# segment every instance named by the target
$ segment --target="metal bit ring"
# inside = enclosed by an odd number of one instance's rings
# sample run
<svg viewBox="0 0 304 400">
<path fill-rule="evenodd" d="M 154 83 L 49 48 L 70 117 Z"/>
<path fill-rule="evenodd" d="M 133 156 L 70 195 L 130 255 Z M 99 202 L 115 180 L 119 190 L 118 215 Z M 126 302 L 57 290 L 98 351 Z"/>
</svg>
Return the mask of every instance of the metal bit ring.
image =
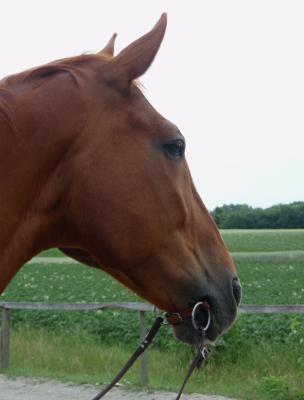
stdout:
<svg viewBox="0 0 304 400">
<path fill-rule="evenodd" d="M 205 310 L 208 312 L 208 319 L 206 324 L 205 327 L 198 326 L 195 320 L 195 314 L 198 307 L 204 303 L 202 302 L 197 302 L 193 308 L 192 313 L 192 322 L 193 326 L 197 331 L 201 331 L 206 332 L 208 329 L 210 325 L 211 321 L 211 314 L 209 309 Z"/>
</svg>

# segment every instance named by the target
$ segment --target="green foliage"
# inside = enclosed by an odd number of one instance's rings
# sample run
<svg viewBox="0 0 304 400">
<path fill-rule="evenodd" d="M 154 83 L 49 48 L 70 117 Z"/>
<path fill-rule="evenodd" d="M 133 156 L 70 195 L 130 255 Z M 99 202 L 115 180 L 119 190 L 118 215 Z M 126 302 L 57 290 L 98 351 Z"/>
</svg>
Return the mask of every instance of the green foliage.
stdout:
<svg viewBox="0 0 304 400">
<path fill-rule="evenodd" d="M 283 204 L 275 205 L 269 208 L 264 209 L 251 207 L 245 204 L 231 205 L 225 205 L 221 207 L 217 207 L 212 213 L 213 217 L 220 228 L 255 229 L 274 229 L 283 228 L 285 229 L 304 228 L 304 202 L 296 202 L 289 204 Z"/>
<path fill-rule="evenodd" d="M 187 392 L 218 394 L 226 395 L 232 398 L 251 400 L 273 400 L 277 398 L 287 400 L 303 400 L 304 375 L 297 365 L 294 355 L 302 350 L 292 343 L 274 344 L 268 341 L 262 341 L 257 345 L 248 338 L 239 344 L 231 343 L 229 347 L 217 346 L 212 352 L 203 369 L 195 372 L 186 387 Z M 46 329 L 40 330 L 13 329 L 11 340 L 11 361 L 8 373 L 12 376 L 19 375 L 34 377 L 44 377 L 80 383 L 90 383 L 99 387 L 110 380 L 117 372 L 129 356 L 131 349 L 126 343 L 109 344 L 101 341 L 94 335 L 90 335 L 85 331 L 67 335 L 63 332 L 50 332 Z M 185 375 L 186 369 L 193 355 L 188 346 L 176 343 L 175 349 L 159 349 L 153 345 L 148 352 L 149 388 L 176 391 Z M 139 363 L 137 362 L 123 379 L 121 383 L 126 387 L 138 387 Z M 284 354 L 284 362 L 281 361 Z"/>
<path fill-rule="evenodd" d="M 289 383 L 284 381 L 280 378 L 273 376 L 269 376 L 267 377 L 263 377 L 260 384 L 259 383 L 258 391 L 261 394 L 266 393 L 269 400 L 303 400 L 304 396 L 304 390 L 300 389 L 294 389 Z"/>
<path fill-rule="evenodd" d="M 0 299 L 10 301 L 75 302 L 130 301 L 143 301 L 107 275 L 100 271 L 75 264 L 76 265 L 27 265 L 18 274 Z M 46 327 L 50 330 L 56 330 L 60 329 L 70 333 L 83 330 L 96 335 L 109 343 L 118 343 L 123 335 L 125 342 L 135 344 L 138 339 L 138 317 L 135 312 L 123 310 L 108 310 L 91 312 L 75 311 L 70 312 L 30 311 L 16 311 L 12 312 L 12 323 L 14 327 L 21 326 L 41 328 Z M 262 261 L 254 262 L 243 261 L 237 263 L 238 272 L 243 286 L 243 302 L 255 304 L 295 304 L 304 302 L 304 270 L 302 261 L 295 261 L 291 263 Z M 295 330 L 290 316 L 247 316 L 240 318 L 237 324 L 225 337 L 225 341 L 246 341 L 247 336 L 258 340 L 270 338 L 275 341 L 298 340 L 295 334 L 289 336 L 291 328 Z M 165 329 L 160 333 L 159 347 L 174 346 L 175 342 L 169 329 Z M 149 325 L 154 317 L 150 314 L 147 318 Z M 298 323 L 304 324 L 303 318 L 299 317 Z"/>
<path fill-rule="evenodd" d="M 268 261 L 239 261 L 236 263 L 238 274 L 242 284 L 243 292 L 242 302 L 248 304 L 304 304 L 304 289 L 303 285 L 304 279 L 304 274 L 303 261 L 282 261 L 278 260 Z"/>
<path fill-rule="evenodd" d="M 304 319 L 297 315 L 291 319 L 291 320 L 288 327 L 289 336 L 292 342 L 297 343 L 302 350 L 304 349 Z M 296 359 L 300 369 L 303 371 L 303 376 L 304 374 L 304 351 L 300 351 L 297 358 Z"/>
</svg>

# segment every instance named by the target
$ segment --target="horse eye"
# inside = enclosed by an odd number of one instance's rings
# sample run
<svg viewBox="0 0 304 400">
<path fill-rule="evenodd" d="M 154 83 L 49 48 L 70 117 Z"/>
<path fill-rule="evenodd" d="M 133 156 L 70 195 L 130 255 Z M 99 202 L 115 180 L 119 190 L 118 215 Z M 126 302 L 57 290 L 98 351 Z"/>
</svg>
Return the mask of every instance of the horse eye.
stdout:
<svg viewBox="0 0 304 400">
<path fill-rule="evenodd" d="M 164 144 L 163 146 L 167 154 L 171 157 L 175 158 L 179 158 L 184 156 L 185 148 L 185 143 L 183 140 L 179 139 L 172 142 Z"/>
</svg>

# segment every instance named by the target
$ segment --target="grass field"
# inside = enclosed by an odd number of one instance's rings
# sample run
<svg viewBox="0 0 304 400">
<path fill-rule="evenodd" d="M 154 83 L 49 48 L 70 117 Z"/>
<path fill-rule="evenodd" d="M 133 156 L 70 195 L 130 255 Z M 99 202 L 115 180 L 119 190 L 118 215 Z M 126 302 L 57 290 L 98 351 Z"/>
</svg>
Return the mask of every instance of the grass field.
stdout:
<svg viewBox="0 0 304 400">
<path fill-rule="evenodd" d="M 286 230 L 233 230 L 221 230 L 224 241 L 231 252 L 267 252 L 300 250 L 304 251 L 304 229 Z M 52 249 L 41 253 L 41 256 L 63 257 L 63 253 L 56 249 Z"/>
<path fill-rule="evenodd" d="M 205 365 L 204 369 L 194 373 L 187 387 L 187 392 L 192 392 L 227 395 L 233 398 L 251 400 L 265 399 L 278 400 L 303 400 L 303 370 L 299 369 L 298 361 L 293 354 L 301 351 L 300 346 L 291 348 L 284 356 L 284 364 L 280 354 L 287 348 L 278 343 L 270 344 L 266 341 L 262 341 L 257 348 L 252 342 L 240 344 L 236 346 L 230 346 L 230 350 L 218 349 Z M 95 336 L 84 334 L 73 334 L 67 335 L 34 330 L 26 330 L 21 333 L 15 331 L 11 341 L 14 347 L 9 375 L 13 376 L 20 375 L 31 377 L 44 377 L 79 383 L 90 383 L 99 387 L 113 377 L 129 357 L 131 348 L 123 343 L 114 345 L 101 343 L 97 341 Z M 176 391 L 183 379 L 192 354 L 188 349 L 181 345 L 177 345 L 167 353 L 157 348 L 150 350 L 148 355 L 149 377 L 149 388 L 170 390 Z M 137 362 L 121 382 L 126 387 L 138 388 L 139 365 Z"/>
<path fill-rule="evenodd" d="M 224 241 L 231 252 L 254 252 L 281 251 L 304 250 L 304 229 L 298 229 L 296 230 L 223 230 L 221 231 Z"/>
<path fill-rule="evenodd" d="M 70 312 L 14 311 L 12 317 L 13 330 L 10 374 L 45 376 L 84 382 L 98 383 L 107 381 L 125 360 L 138 339 L 138 318 L 136 313 L 115 310 L 94 312 Z M 223 394 L 242 399 L 289 400 L 304 400 L 304 317 L 298 315 L 242 316 L 228 333 L 220 339 L 204 372 L 199 372 L 191 381 L 188 387 L 189 391 Z M 25 265 L 17 275 L 4 294 L 0 297 L 0 301 L 89 302 L 128 300 L 139 301 L 135 295 L 100 271 L 77 264 L 65 265 Z M 297 259 L 268 257 L 237 259 L 236 264 L 243 287 L 243 304 L 304 304 L 304 258 L 301 254 Z M 189 348 L 175 341 L 169 329 L 163 329 L 153 349 L 149 352 L 150 386 L 155 388 L 176 389 L 191 355 Z M 304 249 L 304 230 L 283 231 L 222 231 L 223 237 L 232 252 L 296 252 Z M 135 385 L 137 381 L 137 372 L 135 368 L 123 383 Z M 105 370 L 102 366 L 107 357 L 111 360 L 109 369 Z M 43 253 L 47 255 L 63 255 L 56 250 Z M 162 365 L 162 375 L 158 375 L 159 365 Z"/>
</svg>

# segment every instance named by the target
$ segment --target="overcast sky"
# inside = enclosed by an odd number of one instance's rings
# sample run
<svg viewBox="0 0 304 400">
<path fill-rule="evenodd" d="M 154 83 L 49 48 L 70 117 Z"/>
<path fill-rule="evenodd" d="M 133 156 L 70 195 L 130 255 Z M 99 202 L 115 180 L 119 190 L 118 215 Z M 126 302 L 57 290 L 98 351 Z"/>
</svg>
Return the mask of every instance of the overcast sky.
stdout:
<svg viewBox="0 0 304 400">
<path fill-rule="evenodd" d="M 209 210 L 225 203 L 248 203 L 254 206 L 266 207 L 276 203 L 304 200 L 303 174 L 304 170 L 304 21 L 304 1 L 251 1 L 155 0 L 151 1 L 101 0 L 4 1 L 0 3 L 1 23 L 0 27 L 1 49 L 0 77 L 57 59 L 103 48 L 112 33 L 117 32 L 117 52 L 151 28 L 165 10 L 168 14 L 168 28 L 163 44 L 152 66 L 141 80 L 146 88 L 145 93 L 157 110 L 178 125 L 187 140 L 187 157 L 197 189 Z"/>
</svg>

